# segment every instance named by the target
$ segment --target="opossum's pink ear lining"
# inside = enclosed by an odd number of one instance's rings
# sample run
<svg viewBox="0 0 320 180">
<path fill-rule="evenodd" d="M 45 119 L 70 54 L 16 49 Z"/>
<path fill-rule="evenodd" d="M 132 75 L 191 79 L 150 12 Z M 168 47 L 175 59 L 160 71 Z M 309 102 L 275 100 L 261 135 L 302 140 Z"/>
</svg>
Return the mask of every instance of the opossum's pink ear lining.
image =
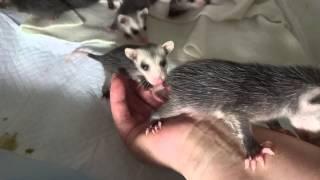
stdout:
<svg viewBox="0 0 320 180">
<path fill-rule="evenodd" d="M 171 53 L 174 49 L 174 42 L 172 41 L 168 41 L 166 42 L 161 46 L 169 53 Z"/>
<path fill-rule="evenodd" d="M 137 59 L 137 51 L 134 49 L 129 48 L 125 48 L 125 53 L 126 57 L 134 61 L 138 60 Z"/>
</svg>

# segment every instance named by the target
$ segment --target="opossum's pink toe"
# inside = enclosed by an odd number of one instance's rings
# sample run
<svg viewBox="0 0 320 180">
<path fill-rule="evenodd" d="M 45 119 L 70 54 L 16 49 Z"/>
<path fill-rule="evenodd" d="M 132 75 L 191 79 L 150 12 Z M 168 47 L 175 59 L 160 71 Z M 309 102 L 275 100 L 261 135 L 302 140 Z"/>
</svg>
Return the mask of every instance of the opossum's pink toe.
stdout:
<svg viewBox="0 0 320 180">
<path fill-rule="evenodd" d="M 249 169 L 250 168 L 250 164 L 251 158 L 249 158 L 245 160 L 245 169 Z"/>
<path fill-rule="evenodd" d="M 245 169 L 250 169 L 254 172 L 256 170 L 258 162 L 257 161 L 255 157 L 254 159 L 250 157 L 251 158 L 247 158 L 245 161 Z"/>
<path fill-rule="evenodd" d="M 272 148 L 266 148 L 266 147 L 262 149 L 262 154 L 268 154 L 272 156 L 276 155 L 275 154 L 271 149 Z"/>
<path fill-rule="evenodd" d="M 157 125 L 159 128 L 160 130 L 162 127 L 162 122 L 160 121 L 159 120 Z"/>
<path fill-rule="evenodd" d="M 162 126 L 162 122 L 161 121 L 157 121 L 153 123 L 148 127 L 147 128 L 145 132 L 145 134 L 146 136 L 150 134 L 151 132 L 154 136 L 156 134 L 161 130 Z"/>
<path fill-rule="evenodd" d="M 256 160 L 252 160 L 250 163 L 250 164 L 252 171 L 255 171 L 257 166 L 257 161 Z"/>
<path fill-rule="evenodd" d="M 148 127 L 145 132 L 145 135 L 148 136 L 150 132 L 150 129 Z"/>
<path fill-rule="evenodd" d="M 245 161 L 245 169 L 250 169 L 254 172 L 259 164 L 263 167 L 265 167 L 265 160 L 266 162 L 265 156 L 268 155 L 274 156 L 275 154 L 270 147 L 271 143 L 272 142 L 267 142 L 261 145 L 264 146 L 259 154 L 252 158 L 252 157 L 247 158 Z M 269 147 L 264 147 L 267 146 Z"/>
<path fill-rule="evenodd" d="M 263 168 L 265 166 L 265 162 L 264 157 L 260 156 L 259 156 L 255 158 L 257 159 L 256 160 L 259 165 L 260 163 Z"/>
</svg>

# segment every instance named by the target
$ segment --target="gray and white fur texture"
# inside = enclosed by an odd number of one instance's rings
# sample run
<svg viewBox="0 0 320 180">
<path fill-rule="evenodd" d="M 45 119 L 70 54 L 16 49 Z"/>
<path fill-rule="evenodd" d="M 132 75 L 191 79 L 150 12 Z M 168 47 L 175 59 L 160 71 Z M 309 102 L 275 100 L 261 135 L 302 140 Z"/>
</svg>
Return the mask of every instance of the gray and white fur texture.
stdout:
<svg viewBox="0 0 320 180">
<path fill-rule="evenodd" d="M 16 7 L 18 11 L 34 15 L 35 16 L 41 18 L 51 19 L 55 19 L 65 12 L 70 10 L 74 10 L 78 8 L 83 8 L 88 7 L 94 4 L 99 2 L 99 0 L 0 0 L 0 3 L 4 6 L 11 6 Z"/>
<path fill-rule="evenodd" d="M 135 39 L 140 42 L 147 43 L 149 41 L 146 34 L 147 27 L 146 24 L 146 19 L 148 15 L 149 11 L 149 7 L 154 4 L 158 0 L 123 0 L 123 1 L 118 8 L 116 14 L 114 21 L 111 25 L 110 28 L 112 30 L 119 30 L 124 33 L 124 36 L 128 39 Z M 114 0 L 108 0 L 109 9 L 110 8 L 114 8 L 118 7 L 114 4 Z"/>
<path fill-rule="evenodd" d="M 257 158 L 261 158 L 262 154 L 273 154 L 272 150 L 265 148 L 257 142 L 252 133 L 251 127 L 251 123 L 266 122 L 279 118 L 285 117 L 290 119 L 290 121 L 295 128 L 315 132 L 320 132 L 320 69 L 304 66 L 279 66 L 250 63 L 244 64 L 221 60 L 198 60 L 200 61 L 190 62 L 175 68 L 169 72 L 166 82 L 170 88 L 168 101 L 153 114 L 152 118 L 152 122 L 165 118 L 176 116 L 182 114 L 189 115 L 197 120 L 217 118 L 222 120 L 231 127 L 235 135 L 239 138 L 241 146 L 246 154 L 246 169 L 252 161 L 259 162 Z"/>
<path fill-rule="evenodd" d="M 174 47 L 174 43 L 172 41 L 168 41 L 160 45 L 151 43 L 144 45 L 125 45 L 118 47 L 103 55 L 96 55 L 88 53 L 87 52 L 88 56 L 100 62 L 103 66 L 106 78 L 102 89 L 104 98 L 109 96 L 110 78 L 113 73 L 122 72 L 124 71 L 130 78 L 136 81 L 142 85 L 147 88 L 154 86 L 161 85 L 165 80 L 167 73 L 167 69 L 168 65 L 167 60 L 167 56 L 173 51 Z"/>
</svg>

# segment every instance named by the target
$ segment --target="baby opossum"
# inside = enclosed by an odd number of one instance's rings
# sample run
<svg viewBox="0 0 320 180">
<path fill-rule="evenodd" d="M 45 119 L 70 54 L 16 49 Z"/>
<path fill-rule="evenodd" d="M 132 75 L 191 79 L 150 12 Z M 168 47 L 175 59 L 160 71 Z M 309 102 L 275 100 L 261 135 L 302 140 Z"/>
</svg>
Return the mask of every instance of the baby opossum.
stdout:
<svg viewBox="0 0 320 180">
<path fill-rule="evenodd" d="M 136 38 L 140 41 L 145 43 L 149 42 L 145 34 L 146 29 L 147 31 L 146 20 L 147 16 L 149 12 L 149 7 L 154 4 L 157 0 L 123 0 L 123 2 L 118 9 L 117 12 L 115 19 L 110 28 L 113 30 L 119 30 L 123 32 L 125 37 L 128 39 Z M 116 6 L 113 4 L 113 0 L 108 0 L 109 7 L 112 8 Z"/>
<path fill-rule="evenodd" d="M 179 16 L 186 13 L 186 12 L 190 10 L 197 9 L 204 7 L 206 5 L 211 3 L 211 0 L 171 0 L 170 5 L 168 17 L 172 17 L 171 18 Z"/>
<path fill-rule="evenodd" d="M 250 63 L 243 64 L 221 60 L 198 60 L 200 61 L 190 62 L 175 68 L 169 72 L 166 81 L 169 87 L 169 100 L 153 114 L 152 121 L 179 115 L 186 114 L 198 120 L 217 118 L 222 120 L 232 128 L 235 135 L 239 138 L 241 146 L 246 154 L 246 168 L 250 168 L 255 169 L 257 161 L 263 163 L 262 154 L 268 154 L 274 155 L 271 149 L 264 147 L 257 142 L 252 133 L 250 123 L 269 121 L 278 118 L 284 117 L 289 118 L 293 126 L 298 129 L 302 129 L 314 132 L 320 131 L 320 69 L 304 66 L 279 66 Z M 156 128 L 151 126 L 147 132 Z"/>
<path fill-rule="evenodd" d="M 88 56 L 100 62 L 104 68 L 106 78 L 102 89 L 104 97 L 109 97 L 109 93 L 110 81 L 109 77 L 114 73 L 119 72 L 125 72 L 131 79 L 135 80 L 145 87 L 148 88 L 153 86 L 160 85 L 164 82 L 167 74 L 167 58 L 168 54 L 172 52 L 174 48 L 174 44 L 171 40 L 160 45 L 151 43 L 144 45 L 125 45 L 118 47 L 103 55 L 96 55 L 85 52 Z M 84 52 L 80 49 L 77 51 L 82 53 Z"/>
<path fill-rule="evenodd" d="M 10 6 L 17 7 L 18 11 L 28 13 L 41 18 L 53 19 L 57 18 L 63 13 L 67 11 L 76 9 L 77 8 L 82 8 L 90 6 L 100 1 L 98 0 L 7 0 L 4 2 Z"/>
<path fill-rule="evenodd" d="M 111 30 L 119 30 L 124 33 L 124 36 L 128 39 L 135 39 L 140 42 L 147 43 L 148 39 L 146 35 L 147 26 L 146 25 L 146 19 L 149 13 L 149 8 L 159 0 L 121 0 L 122 2 L 118 8 L 116 16 L 113 22 L 110 27 Z M 173 17 L 182 14 L 191 9 L 196 9 L 202 7 L 211 1 L 209 0 L 172 0 L 170 3 L 169 17 Z M 114 0 L 108 0 L 108 5 L 110 9 L 114 9 L 117 7 L 114 3 Z"/>
</svg>

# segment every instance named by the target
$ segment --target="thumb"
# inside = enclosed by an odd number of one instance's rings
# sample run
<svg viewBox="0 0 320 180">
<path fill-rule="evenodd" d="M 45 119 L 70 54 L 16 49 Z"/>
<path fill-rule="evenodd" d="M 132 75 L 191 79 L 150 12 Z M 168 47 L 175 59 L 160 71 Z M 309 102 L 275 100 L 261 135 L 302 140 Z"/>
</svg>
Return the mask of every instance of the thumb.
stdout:
<svg viewBox="0 0 320 180">
<path fill-rule="evenodd" d="M 115 74 L 112 77 L 111 81 L 110 94 L 110 100 L 111 110 L 113 118 L 115 125 L 119 132 L 121 137 L 126 138 L 128 134 L 134 127 L 136 125 L 132 118 L 130 111 L 127 104 L 127 100 L 126 91 L 125 87 L 127 82 L 127 79 L 121 75 Z"/>
</svg>

